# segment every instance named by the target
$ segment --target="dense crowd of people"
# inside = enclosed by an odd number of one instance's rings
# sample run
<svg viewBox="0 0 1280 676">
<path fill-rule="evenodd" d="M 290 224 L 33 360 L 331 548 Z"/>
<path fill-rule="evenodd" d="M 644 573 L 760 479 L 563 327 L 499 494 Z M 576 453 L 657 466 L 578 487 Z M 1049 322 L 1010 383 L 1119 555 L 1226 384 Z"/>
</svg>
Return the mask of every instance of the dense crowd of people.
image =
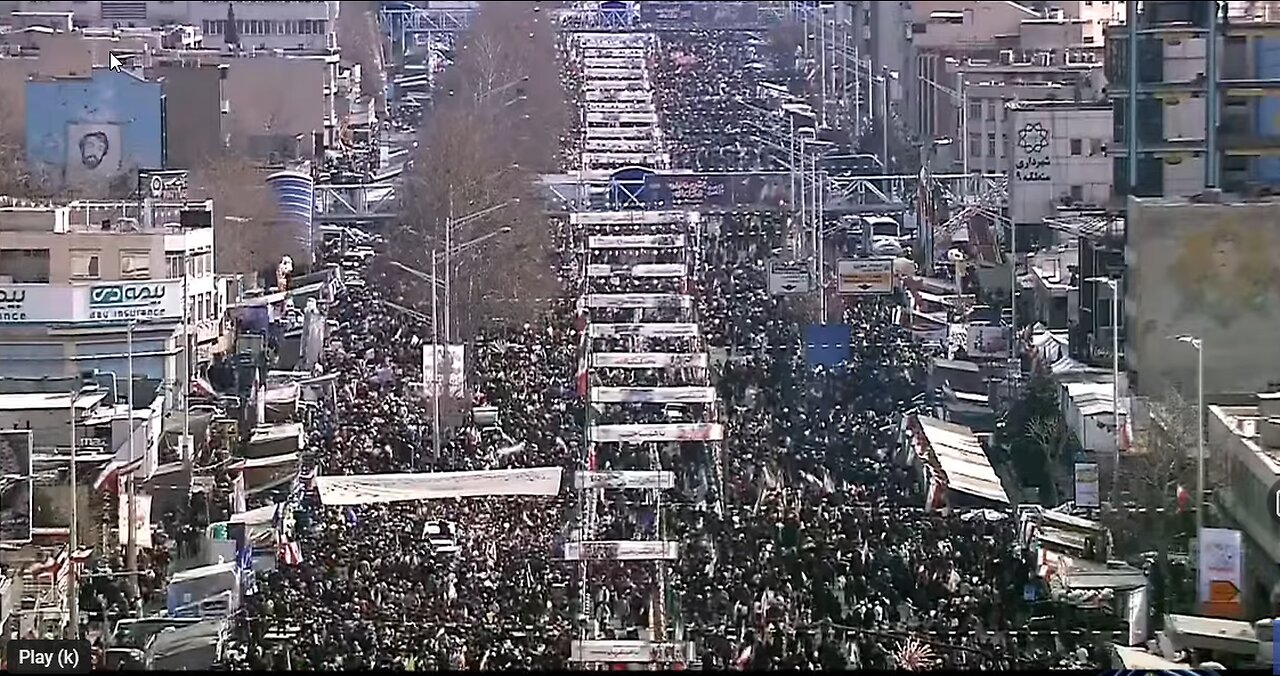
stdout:
<svg viewBox="0 0 1280 676">
<path fill-rule="evenodd" d="M 699 249 L 607 249 L 590 253 L 594 265 L 682 264 L 690 271 L 681 278 L 591 274 L 581 257 L 586 230 L 555 220 L 562 258 L 553 262 L 564 283 L 564 298 L 538 324 L 486 326 L 470 342 L 470 386 L 462 398 L 498 409 L 498 422 L 480 429 L 462 413 L 451 415 L 439 454 L 432 445 L 432 411 L 420 388 L 425 324 L 402 308 L 396 279 L 365 269 L 366 284 L 354 285 L 329 309 L 332 328 L 323 359 L 323 371 L 340 374 L 335 397 L 312 422 L 303 454 L 304 469 L 322 475 L 439 471 L 556 465 L 566 468 L 566 485 L 557 497 L 452 499 L 339 508 L 322 506 L 313 491 L 302 495 L 294 532 L 303 560 L 260 577 L 236 623 L 226 668 L 361 669 L 564 669 L 573 639 L 660 639 L 691 642 L 691 649 L 669 660 L 709 668 L 1047 668 L 1077 649 L 1051 638 L 1039 642 L 1018 631 L 1031 614 L 1022 593 L 1033 572 L 1009 514 L 925 509 L 920 478 L 895 455 L 902 419 L 920 399 L 929 355 L 893 322 L 890 299 L 851 303 L 843 311 L 854 337 L 843 367 L 810 368 L 801 339 L 806 306 L 768 293 L 764 259 L 782 245 L 787 219 L 783 213 L 709 215 Z M 657 45 L 653 81 L 675 166 L 702 169 L 753 166 L 749 99 L 763 58 L 749 39 L 686 33 Z M 672 407 L 647 402 L 585 406 L 579 390 L 582 293 L 693 293 L 694 307 L 590 309 L 590 322 L 693 322 L 700 326 L 699 337 L 594 336 L 588 343 L 591 352 L 712 353 L 712 367 L 591 368 L 588 385 L 645 387 L 714 384 L 719 402 Z M 584 442 L 583 425 L 679 421 L 723 422 L 725 441 L 633 444 Z M 681 547 L 676 561 L 561 561 L 565 543 L 590 540 L 675 540 Z M 671 470 L 677 477 L 671 490 L 575 491 L 570 479 L 577 470 Z M 676 222 L 644 230 L 651 234 L 688 232 L 693 225 Z M 449 524 L 453 546 L 440 546 L 437 524 Z M 639 232 L 621 227 L 592 229 L 591 234 Z M 564 82 L 579 86 L 582 78 L 569 67 Z"/>
</svg>

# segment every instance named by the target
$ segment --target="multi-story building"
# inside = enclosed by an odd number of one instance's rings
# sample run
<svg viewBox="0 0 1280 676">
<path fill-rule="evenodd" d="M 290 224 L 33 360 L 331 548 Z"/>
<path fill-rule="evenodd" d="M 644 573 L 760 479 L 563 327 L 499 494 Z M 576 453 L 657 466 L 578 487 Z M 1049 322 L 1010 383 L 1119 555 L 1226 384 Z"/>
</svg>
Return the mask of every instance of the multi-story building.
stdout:
<svg viewBox="0 0 1280 676">
<path fill-rule="evenodd" d="M 969 170 L 997 173 L 1006 171 L 1006 133 L 1007 104 L 1019 101 L 1051 101 L 1074 102 L 1088 108 L 1102 97 L 1104 86 L 1101 78 L 1102 64 L 1086 52 L 1078 53 L 1079 60 L 1072 60 L 1072 55 L 1043 52 L 1032 55 L 1017 55 L 1009 50 L 1001 54 L 999 63 L 970 60 L 959 65 L 961 82 L 959 92 L 966 107 L 958 138 L 965 137 L 965 154 Z"/>
<path fill-rule="evenodd" d="M 1280 186 L 1280 70 L 1280 21 L 1280 17 L 1247 5 L 1268 3 L 1229 3 L 1230 14 L 1219 26 L 1217 57 L 1218 106 L 1214 114 L 1217 123 L 1211 125 L 1205 99 L 1208 86 L 1207 41 L 1210 3 L 1192 2 L 1145 2 L 1138 16 L 1137 93 L 1130 97 L 1127 27 L 1117 26 L 1107 30 L 1107 89 L 1114 102 L 1115 130 L 1112 152 L 1116 195 L 1161 196 L 1189 195 L 1199 191 L 1206 183 L 1206 158 L 1210 125 L 1217 129 L 1218 185 L 1226 190 L 1243 192 Z M 1127 111 L 1133 100 L 1137 109 L 1136 150 L 1136 185 L 1129 189 L 1129 136 Z"/>
<path fill-rule="evenodd" d="M 149 199 L 143 202 L 76 202 L 53 206 L 25 206 L 11 202 L 0 207 L 0 374 L 18 377 L 72 375 L 96 368 L 124 375 L 130 351 L 126 325 L 137 322 L 131 341 L 134 373 L 172 383 L 186 371 L 183 326 L 190 327 L 193 344 L 200 345 L 216 340 L 225 301 L 214 278 L 212 203 L 155 203 Z"/>
<path fill-rule="evenodd" d="M 270 49 L 321 49 L 332 45 L 341 3 L 333 1 L 240 1 L 234 2 L 189 0 L 165 2 L 138 2 L 32 1 L 18 3 L 20 12 L 73 12 L 76 27 L 135 27 L 171 24 L 185 24 L 199 27 L 203 30 L 205 46 L 218 48 L 224 44 L 228 20 L 235 20 L 240 46 Z"/>
</svg>

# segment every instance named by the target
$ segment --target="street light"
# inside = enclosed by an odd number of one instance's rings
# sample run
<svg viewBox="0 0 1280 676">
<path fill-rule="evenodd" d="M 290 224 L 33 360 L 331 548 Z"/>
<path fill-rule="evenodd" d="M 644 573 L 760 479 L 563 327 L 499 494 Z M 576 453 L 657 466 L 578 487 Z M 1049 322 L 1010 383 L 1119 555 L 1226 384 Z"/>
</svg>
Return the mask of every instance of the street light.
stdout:
<svg viewBox="0 0 1280 676">
<path fill-rule="evenodd" d="M 1120 413 L 1120 398 L 1119 339 L 1120 322 L 1119 305 L 1119 280 L 1107 277 L 1091 277 L 1083 280 L 1088 283 L 1105 284 L 1110 290 L 1111 298 L 1112 357 L 1113 401 L 1114 441 L 1115 447 L 1112 483 L 1113 495 L 1113 504 L 1118 505 L 1119 490 L 1118 485 L 1120 455 L 1119 454 L 1123 436 Z"/>
<path fill-rule="evenodd" d="M 1205 479 L 1204 388 L 1204 345 L 1203 338 L 1182 334 L 1171 339 L 1191 345 L 1197 351 L 1197 470 L 1195 508 L 1195 519 L 1197 539 L 1203 538 L 1204 518 L 1203 507 L 1205 488 L 1204 483 Z"/>
<path fill-rule="evenodd" d="M 521 199 L 517 197 L 488 207 L 467 215 L 455 218 L 452 214 L 452 199 L 450 199 L 450 216 L 446 222 L 443 261 L 445 266 L 444 285 L 445 301 L 443 321 L 444 325 L 445 340 L 448 344 L 452 337 L 451 311 L 452 299 L 451 293 L 453 272 L 452 257 L 455 250 L 452 244 L 452 235 L 454 230 L 458 228 L 506 208 L 519 203 Z M 472 240 L 458 249 L 474 244 L 476 240 Z"/>
</svg>

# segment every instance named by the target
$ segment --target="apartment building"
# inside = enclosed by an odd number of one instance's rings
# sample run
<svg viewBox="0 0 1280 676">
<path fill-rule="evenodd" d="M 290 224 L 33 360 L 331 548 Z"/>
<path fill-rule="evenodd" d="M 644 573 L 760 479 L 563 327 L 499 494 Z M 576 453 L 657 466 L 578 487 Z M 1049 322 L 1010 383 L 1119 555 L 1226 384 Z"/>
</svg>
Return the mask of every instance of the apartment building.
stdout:
<svg viewBox="0 0 1280 676">
<path fill-rule="evenodd" d="M 125 374 L 129 349 L 126 325 L 137 322 L 132 341 L 135 373 L 171 382 L 186 369 L 183 330 L 184 310 L 196 346 L 215 341 L 225 301 L 214 278 L 212 202 L 160 202 L 149 199 L 143 202 L 73 202 L 61 205 L 24 205 L 10 200 L 0 207 L 0 375 L 27 377 L 76 374 L 93 367 Z"/>
<path fill-rule="evenodd" d="M 1129 97 L 1128 33 L 1124 26 L 1108 29 L 1106 62 L 1109 93 L 1114 102 L 1115 132 L 1112 148 L 1116 194 L 1146 196 L 1192 195 L 1205 185 L 1205 158 L 1208 147 L 1207 70 L 1208 3 L 1163 2 L 1139 13 L 1138 82 L 1137 96 Z M 1280 186 L 1280 62 L 1280 17 L 1245 6 L 1254 3 L 1229 3 L 1233 14 L 1220 24 L 1217 54 L 1219 105 L 1216 112 L 1220 188 L 1245 193 Z M 1129 190 L 1129 136 L 1127 111 L 1132 100 L 1137 109 L 1136 150 L 1136 186 Z"/>
<path fill-rule="evenodd" d="M 180 24 L 192 25 L 203 29 L 205 47 L 221 47 L 225 42 L 228 20 L 235 20 L 239 42 L 242 46 L 269 49 L 321 49 L 331 46 L 340 7 L 337 1 L 234 1 L 186 1 L 133 2 L 111 1 L 92 2 L 78 1 L 18 2 L 19 10 L 25 12 L 72 12 L 75 27 L 135 27 Z M 233 16 L 228 14 L 228 7 L 233 7 Z"/>
<path fill-rule="evenodd" d="M 1101 91 L 1100 79 L 1091 73 L 1101 64 L 1103 30 L 1118 2 L 1049 3 L 1049 8 L 1014 2 L 913 2 L 910 30 L 913 54 L 908 81 L 914 84 L 908 91 L 909 127 L 922 139 L 942 137 L 962 138 L 964 89 L 969 82 L 1001 84 L 1059 83 L 1074 89 L 1083 85 Z M 1003 102 L 990 107 L 994 114 L 1003 108 Z"/>
</svg>

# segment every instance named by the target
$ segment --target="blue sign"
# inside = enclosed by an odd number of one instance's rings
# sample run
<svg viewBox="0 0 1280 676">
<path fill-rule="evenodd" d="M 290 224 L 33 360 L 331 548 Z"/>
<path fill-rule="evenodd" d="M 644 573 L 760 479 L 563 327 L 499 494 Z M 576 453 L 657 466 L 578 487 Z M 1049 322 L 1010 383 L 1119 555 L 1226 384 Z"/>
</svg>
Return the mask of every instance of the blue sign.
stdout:
<svg viewBox="0 0 1280 676">
<path fill-rule="evenodd" d="M 810 369 L 820 366 L 834 368 L 846 362 L 849 358 L 852 327 L 846 324 L 826 324 L 824 325 L 805 325 L 803 332 L 804 351 L 806 364 Z"/>
</svg>

